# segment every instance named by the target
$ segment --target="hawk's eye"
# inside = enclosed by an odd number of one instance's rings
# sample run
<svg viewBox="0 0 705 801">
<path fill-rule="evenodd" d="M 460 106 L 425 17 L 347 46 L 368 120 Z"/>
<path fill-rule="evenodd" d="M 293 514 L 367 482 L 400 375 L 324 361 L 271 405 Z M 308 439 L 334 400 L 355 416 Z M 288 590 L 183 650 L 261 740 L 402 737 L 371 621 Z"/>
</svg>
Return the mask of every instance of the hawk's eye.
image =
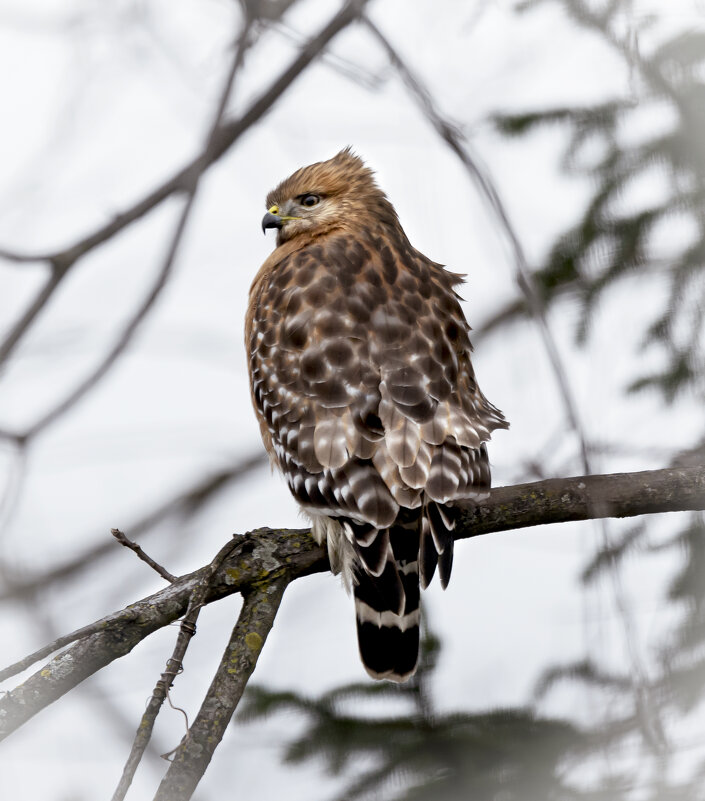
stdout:
<svg viewBox="0 0 705 801">
<path fill-rule="evenodd" d="M 309 208 L 314 206 L 318 204 L 320 200 L 319 196 L 312 194 L 307 194 L 302 197 L 301 201 L 301 205 Z"/>
</svg>

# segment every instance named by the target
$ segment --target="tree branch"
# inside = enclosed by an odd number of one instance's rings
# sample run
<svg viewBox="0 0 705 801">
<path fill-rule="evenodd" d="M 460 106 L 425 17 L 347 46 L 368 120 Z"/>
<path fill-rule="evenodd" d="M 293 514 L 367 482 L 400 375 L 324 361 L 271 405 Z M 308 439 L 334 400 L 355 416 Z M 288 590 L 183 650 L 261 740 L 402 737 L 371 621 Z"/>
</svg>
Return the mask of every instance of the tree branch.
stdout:
<svg viewBox="0 0 705 801">
<path fill-rule="evenodd" d="M 683 469 L 671 469 L 551 479 L 530 483 L 493 489 L 488 500 L 464 510 L 459 523 L 460 531 L 456 532 L 456 539 L 538 525 L 608 518 L 620 518 L 675 511 L 697 511 L 705 509 L 705 466 Z"/>
<path fill-rule="evenodd" d="M 56 262 L 49 259 L 52 266 L 52 269 L 45 282 L 33 300 L 7 334 L 4 340 L 0 345 L 0 366 L 6 361 L 40 312 L 46 305 L 65 276 L 68 268 L 59 267 Z M 19 440 L 24 438 L 23 434 L 9 432 L 8 436 Z M 22 261 L 19 255 L 14 261 Z M 27 257 L 28 262 L 31 257 Z"/>
<path fill-rule="evenodd" d="M 260 121 L 296 79 L 327 46 L 334 37 L 358 18 L 369 0 L 347 0 L 343 7 L 320 31 L 307 42 L 293 61 L 248 108 L 238 119 L 223 123 L 218 126 L 204 151 L 129 209 L 117 215 L 108 223 L 66 249 L 53 254 L 29 255 L 5 253 L 13 262 L 48 261 L 52 267 L 52 275 L 29 308 L 9 332 L 0 347 L 0 365 L 8 358 L 36 317 L 52 296 L 61 279 L 82 257 L 152 210 L 175 192 L 187 190 L 193 185 L 193 181 L 224 155 L 247 130 Z"/>
<path fill-rule="evenodd" d="M 456 527 L 455 538 L 460 539 L 537 525 L 611 517 L 625 517 L 675 511 L 705 510 L 705 466 L 555 479 L 492 489 L 488 499 L 478 504 L 465 506 Z M 207 567 L 180 578 L 172 585 L 92 625 L 94 632 L 54 658 L 22 684 L 0 699 L 0 740 L 7 736 L 38 712 L 110 662 L 130 652 L 135 645 L 154 631 L 172 622 L 184 613 L 192 593 L 206 571 Z M 329 569 L 326 553 L 311 538 L 307 529 L 262 529 L 247 533 L 235 553 L 226 559 L 211 581 L 205 602 L 210 603 L 237 592 L 247 592 L 261 582 L 284 571 L 293 579 Z"/>
<path fill-rule="evenodd" d="M 188 801 L 208 766 L 216 748 L 220 742 L 240 700 L 273 624 L 289 579 L 286 573 L 280 573 L 246 593 L 242 609 L 216 673 L 193 725 L 177 750 L 172 763 L 160 785 L 154 801 Z"/>
<path fill-rule="evenodd" d="M 176 577 L 168 571 L 151 557 L 135 542 L 131 540 L 120 530 L 112 527 L 111 532 L 112 536 L 122 545 L 133 551 L 139 559 L 143 561 L 169 583 L 176 581 Z"/>
<path fill-rule="evenodd" d="M 203 573 L 190 596 L 186 613 L 181 623 L 176 643 L 171 656 L 167 661 L 166 666 L 158 681 L 138 727 L 131 749 L 120 780 L 111 801 L 123 801 L 130 786 L 136 770 L 150 741 L 155 721 L 163 703 L 176 677 L 183 669 L 183 659 L 192 638 L 196 632 L 196 623 L 204 604 L 208 589 L 213 577 L 228 555 L 235 552 L 244 539 L 232 541 L 222 548 Z"/>
</svg>

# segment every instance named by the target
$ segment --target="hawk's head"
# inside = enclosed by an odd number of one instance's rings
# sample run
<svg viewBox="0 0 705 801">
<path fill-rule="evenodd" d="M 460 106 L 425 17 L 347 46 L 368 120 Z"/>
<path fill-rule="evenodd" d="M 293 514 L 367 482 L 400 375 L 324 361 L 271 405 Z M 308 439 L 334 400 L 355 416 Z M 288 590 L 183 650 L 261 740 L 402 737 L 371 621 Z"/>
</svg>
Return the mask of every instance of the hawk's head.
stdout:
<svg viewBox="0 0 705 801">
<path fill-rule="evenodd" d="M 314 236 L 336 229 L 373 221 L 398 225 L 396 214 L 383 192 L 376 185 L 372 172 L 348 147 L 329 160 L 313 164 L 299 169 L 277 186 L 267 197 L 266 203 L 268 210 L 262 221 L 263 230 L 270 228 L 278 229 L 277 245 L 304 233 Z"/>
</svg>

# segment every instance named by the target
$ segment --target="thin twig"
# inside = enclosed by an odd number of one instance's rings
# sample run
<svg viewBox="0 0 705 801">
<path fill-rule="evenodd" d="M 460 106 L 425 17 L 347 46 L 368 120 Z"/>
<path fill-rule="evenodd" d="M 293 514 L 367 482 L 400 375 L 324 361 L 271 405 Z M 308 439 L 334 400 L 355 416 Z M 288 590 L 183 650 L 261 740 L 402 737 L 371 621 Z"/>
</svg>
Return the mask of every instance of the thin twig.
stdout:
<svg viewBox="0 0 705 801">
<path fill-rule="evenodd" d="M 51 262 L 52 256 L 51 254 L 24 254 L 2 248 L 0 248 L 0 259 L 20 264 L 31 263 Z"/>
<path fill-rule="evenodd" d="M 176 677 L 182 670 L 184 657 L 189 644 L 196 631 L 196 623 L 207 596 L 211 581 L 225 559 L 233 553 L 243 540 L 239 539 L 227 543 L 219 552 L 210 564 L 193 590 L 190 597 L 187 611 L 181 623 L 175 646 L 171 656 L 167 661 L 165 669 L 156 684 L 149 702 L 138 727 L 133 744 L 118 785 L 112 797 L 112 801 L 123 801 L 139 764 L 150 741 L 155 721 L 163 703 Z"/>
<path fill-rule="evenodd" d="M 22 488 L 26 480 L 28 471 L 28 449 L 25 442 L 13 443 L 7 478 L 0 497 L 0 532 L 4 532 L 9 525 L 19 505 L 19 501 L 22 495 Z M 0 575 L 5 579 L 6 571 L 0 558 Z"/>
<path fill-rule="evenodd" d="M 332 53 L 326 53 L 321 56 L 320 62 L 335 72 L 359 86 L 369 91 L 378 91 L 387 79 L 389 70 L 385 69 L 384 73 L 374 73 L 354 61 Z M 280 22 L 273 26 L 274 30 L 290 42 L 300 46 L 305 39 L 297 31 L 284 23 Z"/>
<path fill-rule="evenodd" d="M 148 555 L 144 551 L 138 544 L 132 541 L 120 530 L 116 528 L 112 528 L 111 533 L 116 540 L 122 545 L 133 551 L 137 556 L 167 581 L 173 584 L 178 578 L 172 574 Z"/>
<path fill-rule="evenodd" d="M 492 489 L 487 500 L 462 509 L 454 534 L 457 540 L 498 532 L 539 525 L 612 517 L 626 517 L 676 511 L 705 511 L 705 466 L 639 472 L 555 479 Z M 0 698 L 0 740 L 12 733 L 40 711 L 101 668 L 132 650 L 139 641 L 183 615 L 196 586 L 202 582 L 207 567 L 180 578 L 177 582 L 88 627 L 94 632 L 52 660 L 19 686 Z M 312 540 L 307 529 L 261 529 L 245 535 L 239 548 L 230 555 L 210 581 L 206 604 L 245 591 L 284 568 L 293 579 L 330 569 L 325 551 Z"/>
<path fill-rule="evenodd" d="M 17 321 L 10 329 L 0 346 L 0 365 L 4 364 L 16 347 L 39 313 L 46 305 L 65 276 L 68 268 L 64 269 L 53 268 L 43 285 L 31 303 Z M 15 434 L 17 438 L 25 435 Z"/>
<path fill-rule="evenodd" d="M 242 609 L 216 673 L 197 716 L 183 741 L 176 750 L 171 764 L 155 796 L 155 801 L 188 801 L 207 768 L 240 700 L 273 624 L 285 590 L 290 580 L 285 571 L 256 586 L 245 595 Z"/>
</svg>

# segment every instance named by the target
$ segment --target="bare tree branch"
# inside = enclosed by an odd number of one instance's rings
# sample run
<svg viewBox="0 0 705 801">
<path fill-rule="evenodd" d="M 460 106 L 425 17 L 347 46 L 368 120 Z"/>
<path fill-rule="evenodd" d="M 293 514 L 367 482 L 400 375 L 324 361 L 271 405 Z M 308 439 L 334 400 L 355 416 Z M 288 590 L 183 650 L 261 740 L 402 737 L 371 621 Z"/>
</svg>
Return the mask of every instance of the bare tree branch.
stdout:
<svg viewBox="0 0 705 801">
<path fill-rule="evenodd" d="M 65 276 L 69 265 L 59 266 L 59 262 L 52 260 L 51 261 L 52 268 L 48 278 L 29 306 L 7 334 L 5 339 L 0 345 L 0 366 L 6 361 L 39 313 L 46 305 Z M 8 432 L 6 436 L 20 441 L 25 439 L 24 434 Z M 19 261 L 24 260 L 18 256 L 13 259 Z M 27 257 L 28 261 L 36 261 Z"/>
<path fill-rule="evenodd" d="M 52 258 L 52 254 L 38 254 L 34 255 L 18 253 L 4 248 L 0 248 L 0 259 L 1 259 L 19 264 L 47 262 L 51 263 Z"/>
<path fill-rule="evenodd" d="M 106 628 L 117 623 L 124 623 L 137 620 L 140 613 L 130 607 L 125 609 L 107 616 L 95 622 L 79 628 L 66 635 L 61 636 L 25 657 L 10 665 L 0 671 L 0 682 L 20 673 L 38 661 L 74 642 L 81 640 Z"/>
<path fill-rule="evenodd" d="M 488 499 L 473 506 L 464 506 L 454 536 L 459 539 L 537 525 L 611 517 L 625 517 L 674 511 L 705 510 L 705 466 L 555 479 L 492 489 Z M 0 699 L 0 741 L 36 714 L 89 676 L 114 660 L 130 652 L 135 645 L 154 631 L 172 622 L 184 613 L 194 589 L 207 571 L 207 567 L 180 578 L 172 585 L 92 625 L 96 631 L 53 659 L 19 686 Z M 329 569 L 326 553 L 311 538 L 307 529 L 271 529 L 264 528 L 246 534 L 236 553 L 227 558 L 210 583 L 205 602 L 210 603 L 237 592 L 245 592 L 283 570 L 293 579 Z"/>
<path fill-rule="evenodd" d="M 13 327 L 0 347 L 0 365 L 7 359 L 52 295 L 61 279 L 54 276 L 59 272 L 63 276 L 79 259 L 152 210 L 175 192 L 188 190 L 196 179 L 225 154 L 246 131 L 261 120 L 296 79 L 327 46 L 334 37 L 358 18 L 369 0 L 348 0 L 344 5 L 320 31 L 307 42 L 293 61 L 248 108 L 238 119 L 220 124 L 210 140 L 209 146 L 199 155 L 129 209 L 115 216 L 111 221 L 68 248 L 53 254 L 33 255 L 11 254 L 14 262 L 47 261 L 52 264 L 52 276 L 25 314 Z"/>
<path fill-rule="evenodd" d="M 285 572 L 272 575 L 266 582 L 256 584 L 251 591 L 245 593 L 243 606 L 216 673 L 193 725 L 177 750 L 172 763 L 158 789 L 154 801 L 188 801 L 205 772 L 240 700 L 273 624 L 289 579 Z"/>
<path fill-rule="evenodd" d="M 181 242 L 195 201 L 201 178 L 207 166 L 203 165 L 200 170 L 195 170 L 185 188 L 186 198 L 161 267 L 148 293 L 133 315 L 112 347 L 97 366 L 60 401 L 31 426 L 22 436 L 23 441 L 29 440 L 68 411 L 96 386 L 121 356 L 161 295 L 171 276 Z M 235 45 L 235 54 L 207 134 L 204 152 L 208 152 L 224 116 L 236 74 L 242 66 L 249 41 L 253 19 L 247 16 Z M 52 279 L 60 273 L 55 268 Z M 0 351 L 0 365 L 3 355 Z"/>
<path fill-rule="evenodd" d="M 190 595 L 187 611 L 181 623 L 178 636 L 171 656 L 167 661 L 165 669 L 157 683 L 137 730 L 134 741 L 120 780 L 111 801 L 123 801 L 139 764 L 151 739 L 154 723 L 176 677 L 182 670 L 184 656 L 192 638 L 196 632 L 196 623 L 208 592 L 209 586 L 216 572 L 220 568 L 227 556 L 236 551 L 245 538 L 240 538 L 226 544 L 219 552 L 202 574 Z"/>
</svg>

